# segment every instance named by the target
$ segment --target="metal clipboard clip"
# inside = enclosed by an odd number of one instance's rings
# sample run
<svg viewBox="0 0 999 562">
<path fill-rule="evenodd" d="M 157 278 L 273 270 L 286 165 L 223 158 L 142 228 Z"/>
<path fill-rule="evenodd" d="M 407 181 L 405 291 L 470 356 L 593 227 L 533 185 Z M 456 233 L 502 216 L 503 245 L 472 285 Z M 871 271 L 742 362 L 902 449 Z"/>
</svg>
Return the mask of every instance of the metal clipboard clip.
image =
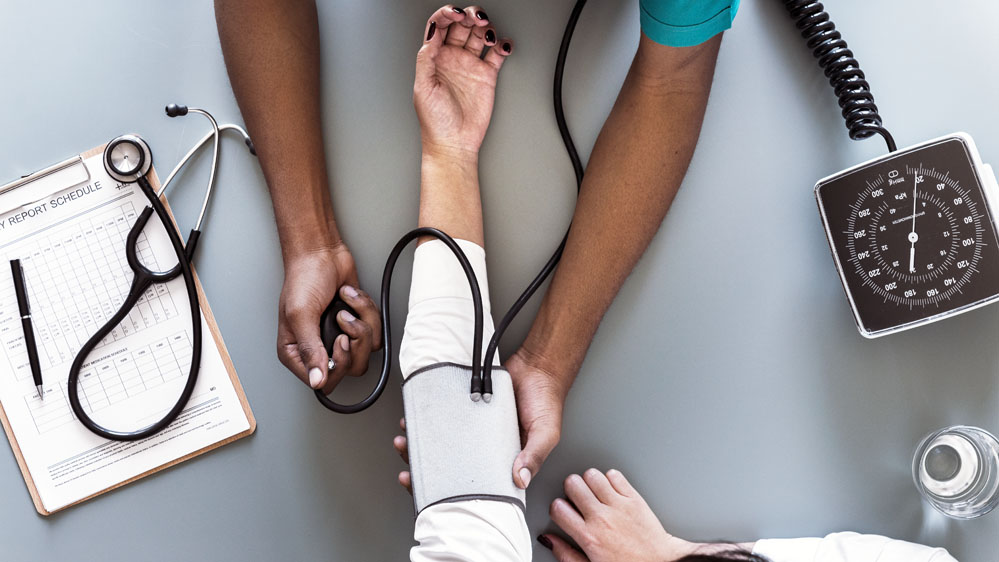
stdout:
<svg viewBox="0 0 999 562">
<path fill-rule="evenodd" d="M 33 204 L 56 192 L 90 181 L 90 174 L 84 162 L 82 155 L 77 155 L 14 181 L 0 187 L 0 215 L 6 214 L 12 210 L 24 207 L 29 207 Z"/>
</svg>

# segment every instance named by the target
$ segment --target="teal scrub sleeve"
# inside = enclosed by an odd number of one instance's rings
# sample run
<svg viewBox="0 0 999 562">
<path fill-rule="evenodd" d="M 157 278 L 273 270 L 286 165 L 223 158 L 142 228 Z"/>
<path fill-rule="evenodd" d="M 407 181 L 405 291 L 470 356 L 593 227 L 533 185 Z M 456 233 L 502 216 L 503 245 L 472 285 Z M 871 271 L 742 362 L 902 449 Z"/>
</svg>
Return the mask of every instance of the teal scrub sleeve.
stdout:
<svg viewBox="0 0 999 562">
<path fill-rule="evenodd" d="M 740 0 L 640 0 L 641 22 L 641 29 L 651 40 L 664 45 L 675 47 L 686 47 L 698 45 L 730 27 L 738 9 Z"/>
</svg>

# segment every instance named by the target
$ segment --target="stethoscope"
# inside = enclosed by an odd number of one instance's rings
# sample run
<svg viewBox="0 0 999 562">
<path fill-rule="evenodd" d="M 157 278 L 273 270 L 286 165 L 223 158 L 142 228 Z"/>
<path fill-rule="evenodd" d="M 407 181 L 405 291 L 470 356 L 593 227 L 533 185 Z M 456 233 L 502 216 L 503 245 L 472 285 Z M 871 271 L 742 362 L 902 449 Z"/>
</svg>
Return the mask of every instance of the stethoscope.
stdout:
<svg viewBox="0 0 999 562">
<path fill-rule="evenodd" d="M 152 165 L 152 153 L 147 143 L 137 135 L 127 134 L 112 139 L 106 146 L 103 153 L 104 168 L 112 178 L 123 183 L 136 182 L 149 202 L 139 215 L 127 236 L 125 246 L 127 262 L 134 275 L 127 295 L 119 309 L 79 350 L 71 366 L 68 379 L 69 402 L 75 415 L 88 430 L 104 438 L 119 441 L 132 441 L 147 438 L 164 429 L 178 417 L 193 393 L 200 370 L 202 343 L 201 313 L 197 289 L 191 263 L 201 232 L 201 227 L 213 192 L 218 165 L 221 130 L 234 130 L 240 133 L 252 155 L 256 152 L 246 131 L 237 125 L 220 125 L 206 110 L 171 104 L 166 107 L 166 115 L 173 117 L 194 113 L 202 114 L 210 121 L 212 130 L 190 149 L 172 171 L 158 191 L 154 191 L 147 177 Z M 101 426 L 88 415 L 81 404 L 79 394 L 79 381 L 81 368 L 93 350 L 131 311 L 139 299 L 151 285 L 169 282 L 179 276 L 183 277 L 190 307 L 193 348 L 187 381 L 175 404 L 157 421 L 141 429 L 133 431 L 118 431 Z M 213 139 L 213 156 L 208 184 L 200 213 L 185 246 L 161 198 L 167 187 L 180 170 L 209 139 Z M 165 229 L 179 263 L 167 271 L 152 271 L 139 260 L 137 251 L 138 239 L 154 212 Z"/>
</svg>

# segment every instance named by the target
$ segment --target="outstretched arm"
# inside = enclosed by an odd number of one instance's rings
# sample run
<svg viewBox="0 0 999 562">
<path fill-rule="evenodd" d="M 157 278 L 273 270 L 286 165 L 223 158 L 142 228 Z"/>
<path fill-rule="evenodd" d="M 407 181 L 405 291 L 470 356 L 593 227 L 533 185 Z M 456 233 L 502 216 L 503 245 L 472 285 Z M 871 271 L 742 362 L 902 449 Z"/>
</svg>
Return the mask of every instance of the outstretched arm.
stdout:
<svg viewBox="0 0 999 562">
<path fill-rule="evenodd" d="M 682 181 L 696 145 L 708 97 L 721 35 L 695 47 L 675 48 L 657 44 L 644 35 L 617 100 L 595 144 L 582 186 L 564 254 L 525 343 L 505 364 L 514 377 L 525 448 L 514 464 L 514 479 L 524 488 L 558 442 L 564 401 L 604 313 L 655 234 Z"/>
<path fill-rule="evenodd" d="M 580 475 L 571 475 L 564 481 L 565 499 L 559 498 L 553 501 L 549 510 L 552 521 L 577 543 L 582 553 L 554 532 L 538 535 L 538 542 L 552 550 L 558 562 L 615 562 L 621 560 L 636 562 L 759 562 L 799 560 L 819 560 L 827 562 L 957 562 L 944 550 L 875 535 L 863 535 L 851 532 L 834 533 L 822 538 L 771 539 L 745 543 L 699 543 L 683 540 L 668 533 L 647 504 L 619 470 L 611 470 L 604 473 L 592 468 Z"/>
<path fill-rule="evenodd" d="M 272 199 L 285 269 L 285 278 L 279 304 L 277 353 L 282 363 L 306 384 L 329 392 L 344 375 L 362 375 L 366 370 L 370 351 L 380 348 L 380 320 L 374 303 L 359 289 L 354 261 L 337 228 L 330 197 L 321 125 L 319 69 L 319 33 L 316 6 L 313 0 L 215 0 L 215 10 L 219 34 L 230 80 L 242 113 L 255 145 Z M 336 367 L 327 373 L 328 357 L 320 338 L 319 317 L 339 289 L 342 298 L 360 314 L 358 319 L 344 313 L 337 319 L 346 334 L 339 337 L 333 355 Z"/>
</svg>

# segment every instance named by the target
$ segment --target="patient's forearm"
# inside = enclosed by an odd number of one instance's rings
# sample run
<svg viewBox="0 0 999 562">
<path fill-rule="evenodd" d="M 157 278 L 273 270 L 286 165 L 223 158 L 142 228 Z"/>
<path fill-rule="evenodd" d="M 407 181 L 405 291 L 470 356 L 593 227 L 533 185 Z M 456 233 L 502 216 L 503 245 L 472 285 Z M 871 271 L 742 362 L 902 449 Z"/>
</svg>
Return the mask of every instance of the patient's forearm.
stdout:
<svg viewBox="0 0 999 562">
<path fill-rule="evenodd" d="M 424 151 L 421 170 L 421 189 L 419 219 L 419 226 L 441 229 L 455 239 L 464 239 L 484 247 L 483 226 L 477 167 L 477 156 L 466 153 L 443 154 L 439 152 L 429 153 Z"/>
<path fill-rule="evenodd" d="M 721 36 L 697 47 L 678 49 L 657 45 L 643 36 L 641 46 L 611 113 L 598 138 L 589 161 L 564 255 L 520 354 L 529 364 L 557 378 L 566 392 L 578 370 L 603 315 L 656 232 L 682 182 L 698 139 Z"/>
</svg>

